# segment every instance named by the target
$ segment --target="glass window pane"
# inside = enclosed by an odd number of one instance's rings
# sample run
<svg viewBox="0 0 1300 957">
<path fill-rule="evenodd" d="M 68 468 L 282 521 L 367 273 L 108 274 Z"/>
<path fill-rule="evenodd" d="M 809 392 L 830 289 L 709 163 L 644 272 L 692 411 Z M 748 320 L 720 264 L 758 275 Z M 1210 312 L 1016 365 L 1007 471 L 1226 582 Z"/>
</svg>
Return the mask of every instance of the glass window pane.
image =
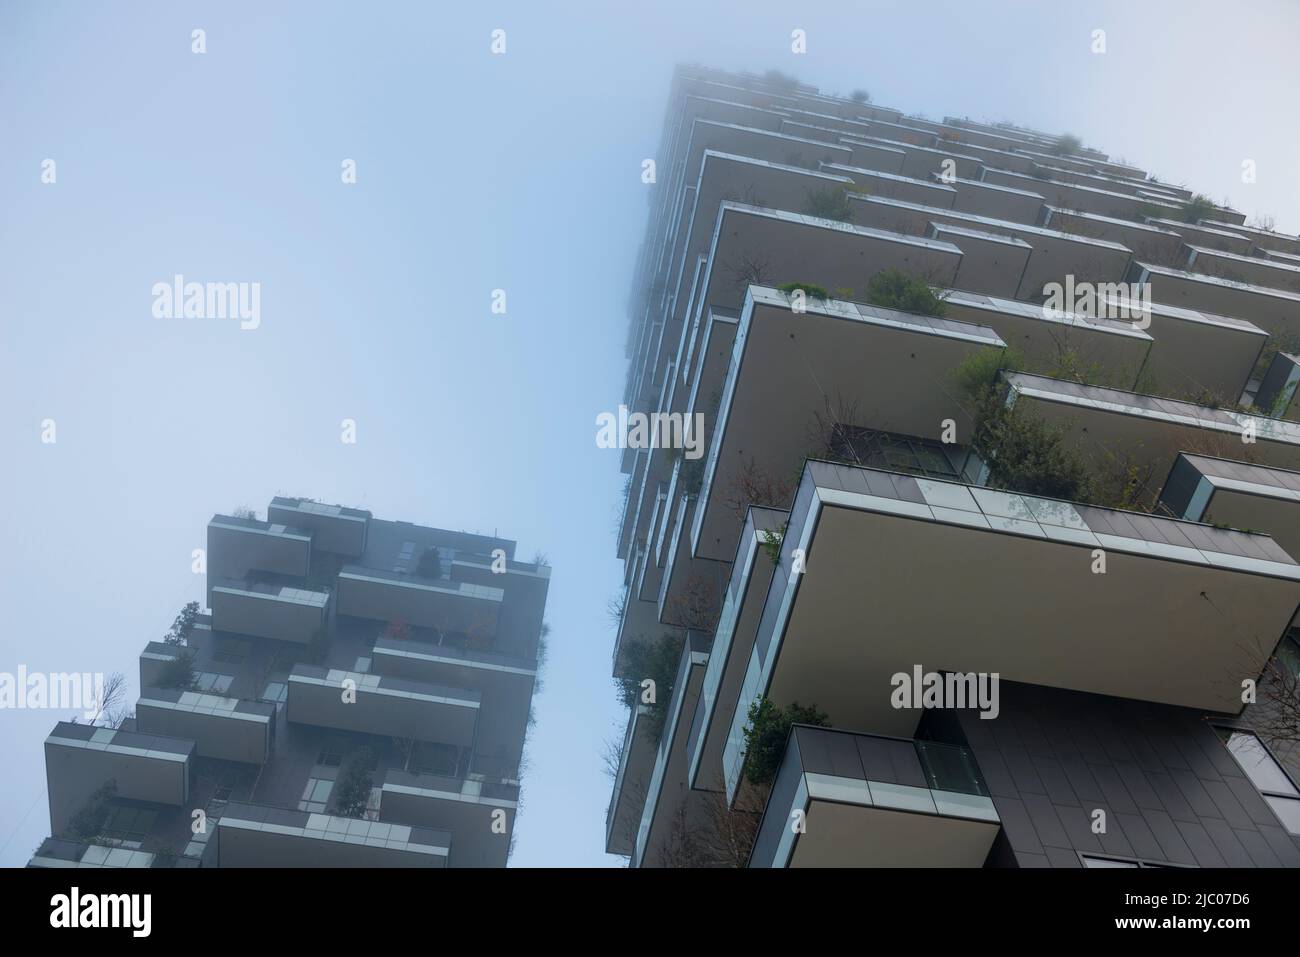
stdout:
<svg viewBox="0 0 1300 957">
<path fill-rule="evenodd" d="M 1140 866 L 1135 862 L 1105 858 L 1084 856 L 1083 858 L 1084 866 L 1088 868 L 1137 868 Z"/>
<path fill-rule="evenodd" d="M 1265 749 L 1255 734 L 1225 729 L 1227 733 L 1226 745 L 1258 790 L 1298 796 L 1297 789 L 1282 769 Z"/>
<path fill-rule="evenodd" d="M 1265 799 L 1276 813 L 1288 832 L 1294 835 L 1300 835 L 1300 799 L 1266 795 Z"/>
</svg>

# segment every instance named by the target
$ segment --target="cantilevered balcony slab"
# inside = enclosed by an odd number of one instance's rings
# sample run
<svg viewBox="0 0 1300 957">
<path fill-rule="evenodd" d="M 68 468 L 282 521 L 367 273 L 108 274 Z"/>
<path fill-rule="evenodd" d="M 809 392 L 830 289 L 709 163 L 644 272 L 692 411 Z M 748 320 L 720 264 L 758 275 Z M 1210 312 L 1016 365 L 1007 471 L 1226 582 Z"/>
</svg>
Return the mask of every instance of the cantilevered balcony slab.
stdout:
<svg viewBox="0 0 1300 957">
<path fill-rule="evenodd" d="M 1130 249 L 1138 260 L 1174 265 L 1180 258 L 1185 237 L 1164 221 L 1144 223 L 1126 219 L 1046 206 L 1038 226 L 1118 243 Z"/>
<path fill-rule="evenodd" d="M 45 741 L 45 762 L 52 834 L 59 836 L 94 793 L 111 781 L 116 785 L 115 797 L 182 807 L 189 797 L 191 760 L 195 752 L 194 741 L 143 733 L 125 731 L 60 721 Z"/>
<path fill-rule="evenodd" d="M 844 137 L 839 141 L 856 149 L 860 146 L 874 146 L 901 150 L 904 155 L 901 167 L 896 170 L 883 170 L 915 180 L 933 181 L 935 175 L 943 175 L 946 170 L 957 177 L 973 177 L 979 175 L 982 164 L 981 159 L 944 146 L 928 147 L 885 138 L 869 137 Z M 871 164 L 859 167 L 875 171 L 880 168 Z"/>
<path fill-rule="evenodd" d="M 814 410 L 824 410 L 827 398 L 857 412 L 862 427 L 939 440 L 945 418 L 956 421 L 959 435 L 968 434 L 969 419 L 942 388 L 962 361 L 982 348 L 1004 348 L 1004 342 L 988 327 L 835 300 L 810 300 L 803 314 L 792 313 L 790 296 L 773 289 L 752 285 L 742 316 L 708 457 L 692 531 L 692 555 L 729 562 L 736 553 L 742 521 L 728 503 L 746 470 L 781 481 L 794 477 L 805 455 L 821 453 L 810 446 Z"/>
<path fill-rule="evenodd" d="M 1187 450 L 1227 458 L 1248 456 L 1275 467 L 1300 468 L 1300 424 L 1226 409 L 1070 382 L 1024 373 L 1006 375 L 1009 386 L 1008 403 L 1023 408 L 1065 428 L 1066 439 L 1084 458 L 1103 468 L 1122 468 L 1130 464 L 1158 478 L 1167 474 L 1177 453 Z"/>
<path fill-rule="evenodd" d="M 174 668 L 175 664 L 186 650 L 184 646 L 169 644 L 163 642 L 149 642 L 139 657 L 139 687 L 143 688 L 158 685 L 167 677 L 169 669 Z"/>
<path fill-rule="evenodd" d="M 1185 249 L 1186 257 L 1183 267 L 1189 271 L 1200 272 L 1274 289 L 1300 292 L 1300 265 L 1275 259 L 1220 251 L 1188 243 Z"/>
<path fill-rule="evenodd" d="M 1271 335 L 1294 336 L 1300 331 L 1300 293 L 1260 286 L 1206 274 L 1136 262 L 1130 267 L 1128 278 L 1129 282 L 1150 283 L 1153 300 L 1227 316 L 1242 317 Z"/>
<path fill-rule="evenodd" d="M 261 765 L 268 760 L 274 743 L 276 708 L 273 702 L 251 701 L 177 689 L 144 687 L 136 706 L 136 727 L 140 732 L 193 740 L 196 744 L 196 756 Z"/>
<path fill-rule="evenodd" d="M 506 867 L 519 797 L 519 785 L 514 782 L 449 777 L 390 769 L 384 773 L 381 789 L 380 821 L 413 825 L 450 834 L 452 847 L 447 863 L 452 867 Z"/>
<path fill-rule="evenodd" d="M 1266 250 L 1272 250 L 1300 256 L 1300 237 L 1240 224 L 1236 224 L 1226 228 L 1233 232 L 1247 237 L 1257 246 Z M 1200 225 L 1207 225 L 1203 220 Z M 1211 245 L 1206 242 L 1202 245 Z M 1210 226 L 1216 225 L 1210 222 Z"/>
<path fill-rule="evenodd" d="M 1255 406 L 1264 414 L 1293 421 L 1300 419 L 1300 403 L 1296 401 L 1297 387 L 1300 383 L 1300 356 L 1278 351 L 1272 358 L 1255 395 Z"/>
<path fill-rule="evenodd" d="M 657 753 L 658 737 L 652 707 L 639 703 L 630 710 L 606 819 L 606 853 L 621 855 L 631 855 Z"/>
<path fill-rule="evenodd" d="M 207 564 L 209 579 L 244 579 L 252 572 L 264 572 L 300 578 L 308 574 L 311 556 L 311 533 L 307 530 L 245 518 L 217 515 L 209 521 L 207 533 Z"/>
<path fill-rule="evenodd" d="M 739 783 L 740 762 L 734 760 L 749 703 L 765 696 L 778 705 L 815 705 L 827 714 L 831 725 L 911 737 L 923 711 L 893 706 L 894 676 L 915 671 L 998 674 L 1002 679 L 1234 714 L 1241 712 L 1240 679 L 1258 674 L 1300 605 L 1300 566 L 1267 536 L 873 470 L 810 461 L 803 475 L 759 630 L 724 762 L 730 795 Z M 1096 573 L 1098 554 L 1105 558 L 1105 573 Z M 795 549 L 802 549 L 802 574 L 795 563 Z"/>
<path fill-rule="evenodd" d="M 793 728 L 760 824 L 749 867 L 982 867 L 1000 830 L 1000 820 L 970 749 L 953 745 L 797 725 Z"/>
<path fill-rule="evenodd" d="M 940 291 L 948 318 L 990 327 L 1010 347 L 1020 353 L 1032 368 L 1053 368 L 1068 350 L 1083 366 L 1102 369 L 1117 385 L 1135 385 L 1154 346 L 1152 336 L 1136 326 L 1139 318 L 1129 321 L 1082 316 L 1015 299 L 989 296 L 955 289 Z"/>
<path fill-rule="evenodd" d="M 1163 215 L 1177 214 L 1179 206 L 1114 190 L 1035 177 L 986 167 L 983 178 L 985 182 L 1033 191 L 1042 195 L 1047 203 L 1053 206 L 1119 218 L 1138 218 L 1154 207 L 1160 209 Z"/>
<path fill-rule="evenodd" d="M 216 823 L 216 864 L 220 867 L 248 868 L 419 867 L 446 867 L 451 848 L 451 835 L 444 831 L 406 825 L 341 817 L 267 806 L 230 802 Z"/>
<path fill-rule="evenodd" d="M 218 579 L 209 583 L 210 602 L 213 628 L 220 631 L 297 643 L 307 643 L 328 620 L 330 593 L 257 579 L 233 580 Z"/>
<path fill-rule="evenodd" d="M 927 179 L 919 179 L 872 170 L 858 169 L 844 164 L 824 164 L 823 169 L 829 172 L 849 176 L 856 184 L 859 192 L 944 209 L 952 207 L 957 192 L 950 186 Z"/>
<path fill-rule="evenodd" d="M 926 277 L 930 282 L 951 286 L 962 255 L 957 246 L 859 225 L 816 218 L 807 215 L 725 202 L 721 207 L 709 255 L 710 260 L 702 308 L 722 307 L 740 311 L 749 282 L 764 282 L 775 286 L 788 282 L 814 283 L 830 290 L 847 287 L 862 291 L 873 274 L 891 268 Z M 758 279 L 746 263 L 760 263 Z"/>
<path fill-rule="evenodd" d="M 1179 234 L 1184 242 L 1193 244 L 1200 247 L 1245 255 L 1249 255 L 1253 248 L 1253 242 L 1238 231 L 1222 228 L 1222 224 L 1190 223 L 1177 219 L 1147 218 L 1147 224 L 1164 228 Z M 1164 259 L 1156 262 L 1169 265 Z M 1141 261 L 1146 261 L 1139 255 Z"/>
<path fill-rule="evenodd" d="M 690 816 L 701 809 L 693 799 L 686 778 L 687 766 L 686 747 L 708 657 L 709 637 L 697 632 L 690 632 L 687 636 L 670 700 L 659 705 L 666 708 L 663 727 L 631 855 L 631 865 L 653 867 L 662 865 L 661 854 L 673 830 L 673 820 L 681 811 Z M 696 826 L 705 822 L 695 821 Z"/>
<path fill-rule="evenodd" d="M 897 175 L 902 175 L 903 166 L 907 156 L 907 149 L 879 140 L 871 141 L 864 139 L 841 138 L 840 143 L 853 149 L 852 155 L 846 165 L 857 168 Z"/>
<path fill-rule="evenodd" d="M 1021 280 L 1017 298 L 1040 300 L 1045 295 L 1044 286 L 1048 283 L 1063 283 L 1066 276 L 1073 276 L 1076 282 L 1117 282 L 1122 280 L 1132 255 L 1127 247 L 1105 240 L 951 210 L 939 209 L 877 196 L 850 195 L 849 203 L 857 223 L 910 235 L 925 235 L 933 222 L 1013 237 L 1027 243 L 1034 249 Z"/>
<path fill-rule="evenodd" d="M 1243 319 L 1213 314 L 1160 301 L 1143 304 L 1142 322 L 1154 341 L 1143 377 L 1148 389 L 1166 394 L 1198 395 L 1211 394 L 1228 404 L 1234 403 L 1241 397 L 1267 340 L 1268 332 Z M 1103 300 L 1104 309 L 1111 315 L 1126 311 L 1131 315 L 1138 313 L 1135 304 L 1124 296 L 1106 295 Z"/>
<path fill-rule="evenodd" d="M 268 521 L 312 532 L 314 547 L 320 550 L 355 557 L 361 556 L 365 549 L 370 512 L 363 510 L 319 503 L 303 499 L 276 496 L 268 507 Z"/>
<path fill-rule="evenodd" d="M 30 868 L 86 869 L 151 868 L 155 866 L 156 856 L 151 852 L 123 847 L 114 847 L 102 844 L 60 839 L 51 837 L 44 840 L 26 866 Z"/>
<path fill-rule="evenodd" d="M 790 513 L 783 510 L 754 506 L 749 509 L 725 594 L 687 747 L 689 785 L 697 789 L 718 792 L 723 790 L 722 754 L 753 647 L 754 638 L 775 567 L 773 558 Z"/>
<path fill-rule="evenodd" d="M 445 579 L 426 579 L 412 574 L 393 572 L 356 565 L 346 565 L 338 575 L 337 610 L 339 614 L 381 621 L 401 620 L 415 626 L 471 633 L 476 629 L 488 636 L 495 635 L 504 592 L 501 588 Z"/>
<path fill-rule="evenodd" d="M 1182 452 L 1177 458 L 1161 491 L 1160 502 L 1170 513 L 1187 520 L 1267 533 L 1291 556 L 1300 555 L 1300 472 Z"/>
<path fill-rule="evenodd" d="M 772 131 L 702 120 L 694 122 L 685 158 L 685 182 L 694 184 L 700 171 L 705 151 L 709 150 L 734 156 L 742 156 L 783 166 L 793 166 L 814 169 L 822 162 L 847 162 L 852 152 L 847 146 Z"/>
<path fill-rule="evenodd" d="M 481 701 L 477 743 L 481 752 L 496 753 L 498 748 L 513 757 L 522 746 L 536 677 L 537 661 L 489 652 L 380 636 L 371 652 L 371 670 L 377 674 L 476 692 Z"/>
<path fill-rule="evenodd" d="M 1016 294 L 1032 253 L 1032 247 L 1022 240 L 1009 236 L 940 223 L 932 223 L 925 238 L 952 244 L 962 251 L 962 260 L 953 284 L 957 288 L 994 296 L 1012 297 Z"/>
<path fill-rule="evenodd" d="M 474 731 L 480 708 L 480 697 L 477 692 L 376 674 L 371 674 L 300 664 L 293 667 L 288 680 L 286 717 L 289 722 L 395 737 L 457 745 L 468 745 L 474 742 Z"/>
</svg>

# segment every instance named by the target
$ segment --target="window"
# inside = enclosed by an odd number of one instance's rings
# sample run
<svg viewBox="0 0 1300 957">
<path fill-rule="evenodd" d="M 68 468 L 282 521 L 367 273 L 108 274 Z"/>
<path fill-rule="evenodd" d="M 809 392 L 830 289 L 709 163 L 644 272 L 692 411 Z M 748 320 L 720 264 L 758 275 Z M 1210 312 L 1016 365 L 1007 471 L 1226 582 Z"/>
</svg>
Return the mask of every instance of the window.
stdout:
<svg viewBox="0 0 1300 957">
<path fill-rule="evenodd" d="M 323 745 L 316 759 L 318 765 L 337 768 L 341 765 L 343 753 L 346 749 L 346 745 L 338 740 L 332 740 Z"/>
<path fill-rule="evenodd" d="M 1230 751 L 1247 776 L 1264 797 L 1288 832 L 1294 835 L 1300 835 L 1300 792 L 1281 766 L 1255 734 L 1226 727 L 1220 727 L 1216 729 Z"/>
<path fill-rule="evenodd" d="M 949 458 L 947 448 L 941 443 L 905 435 L 876 431 L 850 426 L 837 425 L 829 442 L 828 457 L 869 467 L 900 471 L 938 479 L 956 480 L 958 475 Z"/>
<path fill-rule="evenodd" d="M 1139 862 L 1094 856 L 1082 855 L 1084 867 L 1089 868 L 1139 868 Z"/>
<path fill-rule="evenodd" d="M 206 672 L 200 672 L 195 677 L 195 689 L 202 692 L 224 694 L 229 690 L 234 680 L 233 676 Z"/>
<path fill-rule="evenodd" d="M 333 781 L 316 778 L 309 778 L 304 789 L 302 797 L 298 804 L 298 810 L 319 813 L 325 813 L 333 786 Z"/>
</svg>

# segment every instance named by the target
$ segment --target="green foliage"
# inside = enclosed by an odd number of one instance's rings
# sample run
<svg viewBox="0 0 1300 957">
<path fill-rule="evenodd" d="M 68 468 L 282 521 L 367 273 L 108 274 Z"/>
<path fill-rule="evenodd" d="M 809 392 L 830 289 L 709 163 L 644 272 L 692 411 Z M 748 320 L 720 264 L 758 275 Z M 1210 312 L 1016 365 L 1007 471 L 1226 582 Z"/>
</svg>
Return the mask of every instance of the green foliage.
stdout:
<svg viewBox="0 0 1300 957">
<path fill-rule="evenodd" d="M 311 590 L 329 592 L 333 590 L 337 582 L 337 577 L 347 560 L 345 556 L 313 549 L 311 560 L 308 572 L 304 579 L 304 588 Z"/>
<path fill-rule="evenodd" d="M 175 688 L 183 690 L 190 690 L 194 688 L 197 680 L 193 665 L 194 659 L 194 652 L 180 652 L 175 659 L 165 662 L 159 670 L 157 681 L 157 688 Z"/>
<path fill-rule="evenodd" d="M 823 287 L 816 284 L 796 281 L 781 284 L 776 287 L 778 290 L 787 294 L 791 294 L 796 290 L 802 290 L 808 298 L 825 300 L 830 298 L 828 291 Z"/>
<path fill-rule="evenodd" d="M 422 553 L 415 570 L 415 576 L 433 579 L 441 578 L 441 563 L 439 549 L 435 546 L 431 546 Z"/>
<path fill-rule="evenodd" d="M 768 69 L 763 75 L 763 79 L 771 86 L 787 90 L 792 90 L 797 89 L 799 85 L 799 81 L 795 76 L 788 74 L 776 69 Z"/>
<path fill-rule="evenodd" d="M 360 819 L 365 813 L 373 784 L 373 774 L 378 764 L 378 753 L 371 746 L 363 746 L 350 752 L 340 769 L 332 794 L 335 812 L 338 816 Z"/>
<path fill-rule="evenodd" d="M 1053 154 L 1062 156 L 1077 153 L 1082 146 L 1080 138 L 1071 134 L 1063 134 L 1053 146 L 1051 150 Z"/>
<path fill-rule="evenodd" d="M 746 744 L 745 777 L 751 784 L 761 785 L 771 782 L 775 777 L 783 757 L 791 725 L 802 724 L 829 727 L 828 715 L 813 706 L 803 707 L 796 702 L 787 708 L 779 707 L 765 697 L 751 704 L 748 714 L 748 722 L 744 731 Z"/>
<path fill-rule="evenodd" d="M 990 486 L 1038 496 L 1076 501 L 1090 500 L 1091 488 L 1088 470 L 1075 449 L 1065 446 L 1065 426 L 1049 424 L 1037 415 L 1012 408 L 996 400 L 986 402 L 976 428 L 974 444 L 989 469 L 988 482 Z"/>
<path fill-rule="evenodd" d="M 941 299 L 935 295 L 927 282 L 919 276 L 911 276 L 896 268 L 889 268 L 876 273 L 869 279 L 865 301 L 872 305 L 923 315 L 942 318 L 946 313 L 946 307 Z"/>
<path fill-rule="evenodd" d="M 650 706 L 649 725 L 657 739 L 663 728 L 667 708 L 676 680 L 685 639 L 665 635 L 657 641 L 641 638 L 630 643 L 624 653 L 626 677 L 615 677 L 619 700 L 624 706 L 633 709 L 644 703 Z M 644 689 L 643 682 L 647 679 L 653 681 L 654 698 L 652 702 L 643 700 Z"/>
<path fill-rule="evenodd" d="M 1020 353 L 1013 349 L 999 349 L 992 347 L 984 347 L 968 355 L 953 372 L 954 383 L 964 398 L 970 401 L 982 401 L 990 391 L 997 387 L 999 374 L 1003 371 L 1017 371 L 1023 368 L 1024 360 Z"/>
<path fill-rule="evenodd" d="M 704 471 L 705 456 L 701 456 L 693 459 L 683 458 L 681 463 L 679 475 L 679 485 L 683 494 L 696 495 L 700 492 Z"/>
<path fill-rule="evenodd" d="M 825 219 L 843 222 L 852 222 L 853 212 L 847 197 L 852 188 L 848 183 L 807 190 L 807 202 L 804 210 L 805 214 Z"/>
<path fill-rule="evenodd" d="M 191 601 L 184 606 L 174 621 L 171 627 L 164 637 L 163 642 L 170 645 L 185 645 L 199 614 L 200 609 L 198 601 Z"/>
<path fill-rule="evenodd" d="M 788 523 L 778 531 L 762 530 L 761 534 L 762 540 L 761 547 L 773 565 L 779 565 L 782 546 Z"/>
<path fill-rule="evenodd" d="M 853 103 L 864 104 L 870 103 L 872 99 L 870 94 L 867 90 L 859 88 L 852 91 L 850 98 Z"/>
<path fill-rule="evenodd" d="M 99 837 L 107 821 L 111 807 L 109 803 L 117 794 L 116 780 L 110 779 L 91 794 L 83 805 L 68 822 L 64 834 L 59 836 L 72 840 L 90 843 Z"/>
<path fill-rule="evenodd" d="M 1215 211 L 1216 205 L 1210 198 L 1201 194 L 1194 194 L 1192 198 L 1183 203 L 1181 214 L 1184 221 L 1188 223 L 1195 224 L 1201 219 L 1205 218 Z"/>
</svg>

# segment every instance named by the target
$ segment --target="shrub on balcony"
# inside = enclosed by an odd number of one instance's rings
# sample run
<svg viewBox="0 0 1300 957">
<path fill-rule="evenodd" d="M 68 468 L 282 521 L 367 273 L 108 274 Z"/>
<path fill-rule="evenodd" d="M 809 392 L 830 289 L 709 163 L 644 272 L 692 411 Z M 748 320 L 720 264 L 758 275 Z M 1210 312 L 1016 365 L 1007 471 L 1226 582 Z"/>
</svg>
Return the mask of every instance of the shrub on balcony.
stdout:
<svg viewBox="0 0 1300 957">
<path fill-rule="evenodd" d="M 828 715 L 813 706 L 803 707 L 796 702 L 785 708 L 778 706 L 765 697 L 751 704 L 744 733 L 746 742 L 745 777 L 751 784 L 762 785 L 773 781 L 779 768 L 785 749 L 791 726 L 795 724 L 804 724 L 829 727 Z"/>
<path fill-rule="evenodd" d="M 199 603 L 194 600 L 184 605 L 171 627 L 164 637 L 163 642 L 170 645 L 185 645 L 199 615 Z"/>
<path fill-rule="evenodd" d="M 946 307 L 942 300 L 935 295 L 928 282 L 922 277 L 910 275 L 897 268 L 889 268 L 876 273 L 870 279 L 867 286 L 866 301 L 871 305 L 940 318 L 946 316 Z"/>
<path fill-rule="evenodd" d="M 684 639 L 665 635 L 657 641 L 642 638 L 631 641 L 624 653 L 626 677 L 615 677 L 619 699 L 624 706 L 633 710 L 644 703 L 651 709 L 646 718 L 656 740 L 662 732 L 666 717 L 667 706 L 674 689 L 684 645 Z M 645 685 L 647 680 L 654 684 Z"/>
<path fill-rule="evenodd" d="M 776 288 L 787 295 L 793 294 L 797 290 L 801 290 L 807 298 L 825 300 L 830 298 L 828 291 L 822 286 L 811 283 L 798 281 L 779 284 Z"/>
<path fill-rule="evenodd" d="M 850 95 L 851 101 L 858 104 L 866 104 L 871 102 L 871 95 L 867 90 L 859 88 L 852 91 Z"/>
<path fill-rule="evenodd" d="M 1197 223 L 1200 219 L 1205 218 L 1215 211 L 1216 205 L 1210 198 L 1201 194 L 1194 194 L 1192 198 L 1183 203 L 1181 214 L 1184 221 L 1193 224 Z"/>
<path fill-rule="evenodd" d="M 803 213 L 820 218 L 849 223 L 853 218 L 853 211 L 847 198 L 851 187 L 847 184 L 840 184 L 807 191 L 807 201 Z"/>
<path fill-rule="evenodd" d="M 93 792 L 89 796 L 80 809 L 70 819 L 61 837 L 85 843 L 92 843 L 98 838 L 107 822 L 111 807 L 110 802 L 117 794 L 116 780 L 110 779 Z"/>
<path fill-rule="evenodd" d="M 435 546 L 431 546 L 422 553 L 415 570 L 415 574 L 419 577 L 433 579 L 441 578 L 442 574 L 441 562 L 439 549 Z"/>
<path fill-rule="evenodd" d="M 1063 156 L 1077 153 L 1082 147 L 1082 143 L 1079 137 L 1072 134 L 1063 134 L 1052 147 L 1051 152 L 1056 155 Z"/>
<path fill-rule="evenodd" d="M 365 814 L 373 784 L 373 774 L 378 764 L 378 754 L 371 746 L 363 746 L 349 753 L 342 765 L 332 793 L 336 816 L 360 819 Z"/>
<path fill-rule="evenodd" d="M 180 652 L 176 658 L 163 664 L 158 673 L 157 682 L 157 687 L 170 689 L 193 690 L 198 680 L 193 666 L 194 658 L 194 652 Z"/>
</svg>

